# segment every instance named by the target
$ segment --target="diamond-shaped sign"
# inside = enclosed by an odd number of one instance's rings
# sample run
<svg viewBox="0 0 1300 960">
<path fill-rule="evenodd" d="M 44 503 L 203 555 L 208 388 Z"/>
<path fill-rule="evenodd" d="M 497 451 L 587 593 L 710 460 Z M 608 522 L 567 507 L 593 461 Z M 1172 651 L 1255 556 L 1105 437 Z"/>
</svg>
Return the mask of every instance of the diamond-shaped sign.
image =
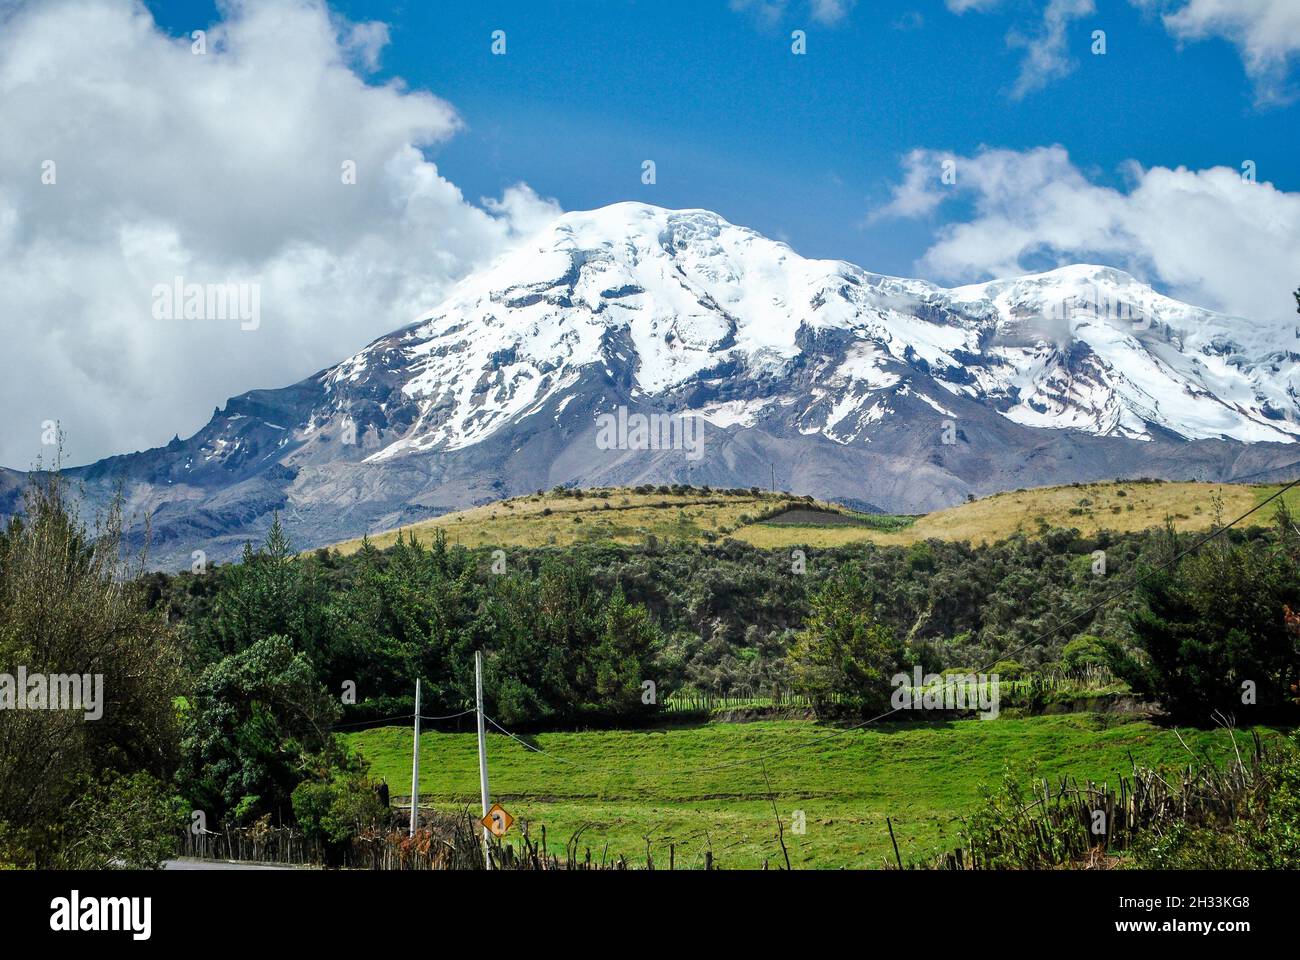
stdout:
<svg viewBox="0 0 1300 960">
<path fill-rule="evenodd" d="M 515 820 L 499 803 L 493 803 L 487 814 L 481 820 L 482 825 L 497 838 L 504 836 L 508 831 Z"/>
</svg>

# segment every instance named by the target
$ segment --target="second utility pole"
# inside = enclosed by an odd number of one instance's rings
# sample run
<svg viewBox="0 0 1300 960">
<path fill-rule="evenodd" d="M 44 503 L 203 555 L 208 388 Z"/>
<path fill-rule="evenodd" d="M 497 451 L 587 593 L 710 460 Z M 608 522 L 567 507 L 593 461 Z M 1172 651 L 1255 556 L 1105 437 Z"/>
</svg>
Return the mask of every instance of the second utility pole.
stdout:
<svg viewBox="0 0 1300 960">
<path fill-rule="evenodd" d="M 419 769 L 421 692 L 420 679 L 416 680 L 412 767 L 411 810 L 409 829 L 409 836 L 413 837 L 418 827 L 419 787 Z"/>
<path fill-rule="evenodd" d="M 475 680 L 478 746 L 482 813 L 485 819 L 489 808 L 489 789 L 483 704 L 482 667 L 482 651 L 475 651 Z M 492 869 L 489 829 L 484 824 L 483 831 L 485 862 L 487 871 Z"/>
</svg>

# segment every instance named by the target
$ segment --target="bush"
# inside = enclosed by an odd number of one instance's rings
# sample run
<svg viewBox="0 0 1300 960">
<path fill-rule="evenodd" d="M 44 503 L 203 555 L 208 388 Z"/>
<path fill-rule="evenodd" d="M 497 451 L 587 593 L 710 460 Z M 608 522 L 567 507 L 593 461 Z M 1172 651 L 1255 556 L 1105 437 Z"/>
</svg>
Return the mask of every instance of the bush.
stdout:
<svg viewBox="0 0 1300 960">
<path fill-rule="evenodd" d="M 1113 671 L 1139 693 L 1157 698 L 1176 720 L 1207 721 L 1213 711 L 1241 712 L 1244 684 L 1250 683 L 1257 705 L 1271 707 L 1291 706 L 1288 689 L 1298 676 L 1294 641 L 1286 626 L 1286 610 L 1300 607 L 1300 588 L 1292 558 L 1260 539 L 1231 545 L 1220 539 L 1147 580 L 1140 589 L 1145 605 L 1136 611 L 1131 622 L 1142 656 L 1125 653 L 1112 644 L 1107 648 Z M 1177 545 L 1171 537 L 1170 551 Z"/>
<path fill-rule="evenodd" d="M 90 781 L 67 811 L 65 840 L 58 857 L 59 868 L 76 870 L 159 869 L 165 860 L 175 855 L 178 833 L 188 822 L 187 808 L 182 799 L 170 792 L 162 782 L 145 772 L 119 776 L 110 772 L 97 781 Z"/>
<path fill-rule="evenodd" d="M 293 788 L 303 779 L 307 758 L 323 751 L 331 742 L 330 728 L 342 712 L 339 705 L 319 683 L 306 656 L 295 652 L 289 639 L 274 635 L 205 669 L 196 689 L 193 709 L 187 713 L 181 782 L 189 799 L 212 818 L 223 819 L 230 810 L 238 821 L 287 809 Z"/>
<path fill-rule="evenodd" d="M 1300 738 L 1300 734 L 1293 733 L 1288 740 L 1267 754 L 1255 772 L 1252 787 L 1230 824 L 1191 825 L 1179 822 L 1165 828 L 1154 828 L 1143 832 L 1133 846 L 1137 866 L 1150 869 L 1211 870 L 1248 869 L 1264 870 L 1293 869 L 1300 867 Z"/>
<path fill-rule="evenodd" d="M 331 855 L 331 860 L 338 860 L 343 850 L 353 837 L 381 823 L 389 813 L 381 801 L 375 784 L 365 774 L 363 767 L 355 765 L 350 769 L 331 770 L 320 777 L 300 783 L 292 792 L 292 807 L 297 824 L 307 837 L 321 843 Z"/>
<path fill-rule="evenodd" d="M 87 674 L 100 692 L 98 719 L 88 720 L 84 709 L 18 710 L 0 709 L 0 830 L 6 850 L 0 856 L 20 866 L 48 867 L 67 838 L 57 829 L 70 805 L 90 803 L 78 794 L 95 778 L 104 777 L 105 791 L 114 776 L 143 772 L 163 781 L 172 775 L 177 759 L 178 733 L 174 700 L 182 692 L 181 644 L 163 611 L 150 610 L 141 579 L 144 557 L 138 566 L 123 561 L 121 502 L 111 505 L 90 530 L 78 517 L 76 504 L 67 500 L 59 473 L 34 474 L 26 495 L 23 518 L 14 517 L 0 534 L 0 669 L 10 672 L 22 665 L 32 674 Z M 111 802 L 109 794 L 97 794 L 98 802 Z"/>
<path fill-rule="evenodd" d="M 1017 661 L 1008 659 L 999 661 L 993 665 L 989 672 L 991 674 L 997 674 L 1000 682 L 1008 682 L 1017 681 L 1025 678 L 1028 672 L 1025 666 Z"/>
<path fill-rule="evenodd" d="M 1066 644 L 1061 653 L 1061 666 L 1069 675 L 1077 677 L 1106 665 L 1108 661 L 1105 649 L 1100 639 L 1094 636 L 1085 634 L 1077 637 Z"/>
</svg>

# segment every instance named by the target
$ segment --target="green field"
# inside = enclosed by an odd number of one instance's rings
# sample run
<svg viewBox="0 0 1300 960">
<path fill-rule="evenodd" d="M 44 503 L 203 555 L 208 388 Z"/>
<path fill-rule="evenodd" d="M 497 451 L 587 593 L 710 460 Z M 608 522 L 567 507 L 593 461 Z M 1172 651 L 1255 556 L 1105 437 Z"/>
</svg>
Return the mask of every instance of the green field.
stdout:
<svg viewBox="0 0 1300 960">
<path fill-rule="evenodd" d="M 1174 732 L 1145 722 L 1093 713 L 989 720 L 888 724 L 844 732 L 809 721 L 718 723 L 634 730 L 540 733 L 523 739 L 567 762 L 533 752 L 500 734 L 488 737 L 492 794 L 537 837 L 545 824 L 550 848 L 562 853 L 566 839 L 583 827 L 581 846 L 599 860 L 603 850 L 644 864 L 647 837 L 657 866 L 666 866 L 669 842 L 675 843 L 678 867 L 699 866 L 709 846 L 723 869 L 783 864 L 764 767 L 795 868 L 881 867 L 893 856 L 884 817 L 892 817 L 904 860 L 924 859 L 954 843 L 958 818 L 979 803 L 982 785 L 1000 781 L 1005 765 L 1021 776 L 1035 763 L 1040 777 L 1113 780 L 1131 769 L 1130 756 L 1141 765 L 1183 765 L 1191 759 Z M 478 806 L 477 756 L 474 733 L 424 733 L 421 750 L 421 804 L 447 810 Z M 409 795 L 411 728 L 385 727 L 349 734 L 348 738 L 397 797 Z M 1180 731 L 1189 745 L 1221 760 L 1232 750 L 1226 731 Z M 794 835 L 790 828 L 795 810 L 805 811 L 806 834 Z M 1246 748 L 1250 731 L 1238 731 L 1238 742 Z"/>
</svg>

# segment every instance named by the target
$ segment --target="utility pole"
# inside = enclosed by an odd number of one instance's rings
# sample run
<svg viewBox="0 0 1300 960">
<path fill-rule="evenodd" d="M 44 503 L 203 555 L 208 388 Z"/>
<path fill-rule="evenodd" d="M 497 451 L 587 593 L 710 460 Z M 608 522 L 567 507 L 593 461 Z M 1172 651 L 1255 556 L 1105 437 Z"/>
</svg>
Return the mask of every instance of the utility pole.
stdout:
<svg viewBox="0 0 1300 960">
<path fill-rule="evenodd" d="M 482 651 L 475 651 L 475 683 L 478 745 L 482 816 L 486 818 L 489 807 L 489 789 L 483 703 L 482 670 Z M 483 831 L 485 863 L 487 871 L 492 869 L 489 832 L 485 824 Z"/>
<path fill-rule="evenodd" d="M 412 769 L 411 808 L 409 830 L 409 836 L 413 837 L 417 829 L 418 821 L 419 791 L 419 762 L 421 711 L 421 687 L 420 680 L 416 679 Z"/>
<path fill-rule="evenodd" d="M 771 468 L 771 492 L 775 493 L 775 470 L 774 463 L 770 464 Z"/>
</svg>

